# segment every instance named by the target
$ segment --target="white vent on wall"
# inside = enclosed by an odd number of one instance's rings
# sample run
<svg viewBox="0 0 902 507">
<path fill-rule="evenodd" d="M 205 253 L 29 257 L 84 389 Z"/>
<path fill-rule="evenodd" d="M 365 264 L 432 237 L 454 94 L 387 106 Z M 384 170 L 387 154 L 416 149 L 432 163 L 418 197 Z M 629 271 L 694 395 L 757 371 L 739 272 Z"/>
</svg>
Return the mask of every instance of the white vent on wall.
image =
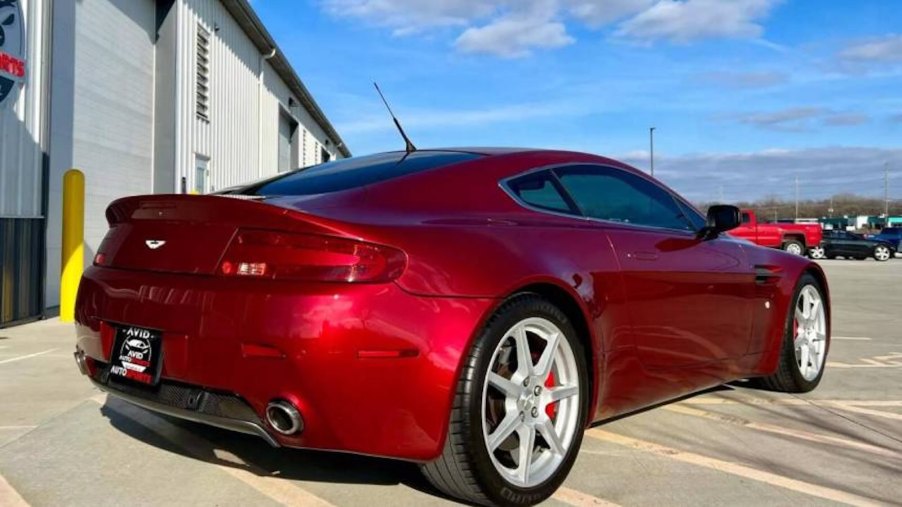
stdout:
<svg viewBox="0 0 902 507">
<path fill-rule="evenodd" d="M 197 27 L 196 44 L 196 57 L 197 61 L 196 86 L 196 113 L 198 117 L 209 122 L 210 96 L 210 53 L 211 33 L 201 25 L 199 23 Z"/>
</svg>

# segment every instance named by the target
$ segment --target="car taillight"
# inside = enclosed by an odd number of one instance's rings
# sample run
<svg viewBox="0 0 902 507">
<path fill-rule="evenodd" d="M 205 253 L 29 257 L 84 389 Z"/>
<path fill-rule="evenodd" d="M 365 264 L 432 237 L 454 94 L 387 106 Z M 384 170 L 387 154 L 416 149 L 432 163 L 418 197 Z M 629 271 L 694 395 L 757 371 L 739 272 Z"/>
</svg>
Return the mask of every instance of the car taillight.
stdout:
<svg viewBox="0 0 902 507">
<path fill-rule="evenodd" d="M 352 282 L 367 283 L 391 281 L 400 276 L 406 265 L 406 256 L 402 251 L 389 247 L 351 239 L 321 235 L 288 233 L 260 230 L 240 230 L 228 248 L 218 269 L 221 276 L 237 277 L 304 280 L 330 282 Z"/>
</svg>

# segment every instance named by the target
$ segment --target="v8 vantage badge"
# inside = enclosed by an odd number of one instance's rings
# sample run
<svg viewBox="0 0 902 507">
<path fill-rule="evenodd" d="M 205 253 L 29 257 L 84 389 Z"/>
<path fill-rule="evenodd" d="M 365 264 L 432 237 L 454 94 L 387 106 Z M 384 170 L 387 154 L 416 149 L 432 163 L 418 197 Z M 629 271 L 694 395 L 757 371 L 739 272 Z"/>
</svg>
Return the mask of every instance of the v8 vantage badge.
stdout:
<svg viewBox="0 0 902 507">
<path fill-rule="evenodd" d="M 117 328 L 116 336 L 111 354 L 111 362 L 110 375 L 125 378 L 144 384 L 152 385 L 156 382 L 159 370 L 161 347 L 160 332 L 142 328 L 125 326 Z"/>
<path fill-rule="evenodd" d="M 26 73 L 25 50 L 25 25 L 19 0 L 0 0 L 0 107 L 2 107 L 9 98 L 15 96 L 16 84 L 24 80 Z"/>
</svg>

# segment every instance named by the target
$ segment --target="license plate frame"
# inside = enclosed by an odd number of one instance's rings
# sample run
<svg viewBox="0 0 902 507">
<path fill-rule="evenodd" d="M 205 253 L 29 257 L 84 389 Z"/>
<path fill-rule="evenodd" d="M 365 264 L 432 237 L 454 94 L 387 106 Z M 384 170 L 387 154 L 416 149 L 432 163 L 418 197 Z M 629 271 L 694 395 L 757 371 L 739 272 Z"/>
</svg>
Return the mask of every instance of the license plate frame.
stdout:
<svg viewBox="0 0 902 507">
<path fill-rule="evenodd" d="M 110 377 L 118 381 L 127 381 L 148 387 L 156 386 L 159 382 L 162 364 L 162 331 L 143 327 L 128 325 L 113 325 L 115 332 L 112 348 L 110 352 Z"/>
</svg>

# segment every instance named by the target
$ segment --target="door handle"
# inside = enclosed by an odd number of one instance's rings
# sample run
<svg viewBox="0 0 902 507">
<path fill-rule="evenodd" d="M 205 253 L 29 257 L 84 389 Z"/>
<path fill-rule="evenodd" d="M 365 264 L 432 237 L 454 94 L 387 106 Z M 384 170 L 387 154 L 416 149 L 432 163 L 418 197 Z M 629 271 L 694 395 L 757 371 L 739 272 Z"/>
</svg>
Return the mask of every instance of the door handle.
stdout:
<svg viewBox="0 0 902 507">
<path fill-rule="evenodd" d="M 654 261 L 658 260 L 659 256 L 656 252 L 645 252 L 641 251 L 639 252 L 635 252 L 627 253 L 627 258 L 634 260 L 641 261 Z"/>
</svg>

